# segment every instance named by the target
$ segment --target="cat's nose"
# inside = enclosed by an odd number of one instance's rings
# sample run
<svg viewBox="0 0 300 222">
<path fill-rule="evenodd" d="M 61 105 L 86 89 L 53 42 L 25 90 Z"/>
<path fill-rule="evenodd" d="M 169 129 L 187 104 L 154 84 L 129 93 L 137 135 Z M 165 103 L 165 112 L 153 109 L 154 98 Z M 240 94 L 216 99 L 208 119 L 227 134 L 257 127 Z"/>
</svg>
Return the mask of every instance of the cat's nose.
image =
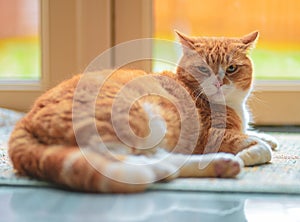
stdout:
<svg viewBox="0 0 300 222">
<path fill-rule="evenodd" d="M 220 88 L 223 84 L 223 80 L 218 78 L 217 78 L 215 82 L 214 81 L 214 85 L 218 88 Z"/>
</svg>

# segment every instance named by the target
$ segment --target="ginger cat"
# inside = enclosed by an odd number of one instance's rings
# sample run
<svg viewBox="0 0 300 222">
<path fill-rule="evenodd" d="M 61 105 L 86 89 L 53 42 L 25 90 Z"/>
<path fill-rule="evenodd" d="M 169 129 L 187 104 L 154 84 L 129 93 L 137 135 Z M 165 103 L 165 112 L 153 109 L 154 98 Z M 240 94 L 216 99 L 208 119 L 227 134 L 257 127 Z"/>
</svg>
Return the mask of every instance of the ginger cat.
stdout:
<svg viewBox="0 0 300 222">
<path fill-rule="evenodd" d="M 247 52 L 254 46 L 259 32 L 254 32 L 241 38 L 190 37 L 178 32 L 184 53 L 178 65 L 176 74 L 167 71 L 156 74 L 148 74 L 140 70 L 108 70 L 78 75 L 63 82 L 37 99 L 29 113 L 16 125 L 9 142 L 9 155 L 16 170 L 20 174 L 52 182 L 76 190 L 92 192 L 137 192 L 145 190 L 151 183 L 162 180 L 166 181 L 179 177 L 234 177 L 240 172 L 242 165 L 252 165 L 265 163 L 271 160 L 271 148 L 278 146 L 271 137 L 247 133 L 248 115 L 245 105 L 252 86 L 252 64 Z"/>
</svg>

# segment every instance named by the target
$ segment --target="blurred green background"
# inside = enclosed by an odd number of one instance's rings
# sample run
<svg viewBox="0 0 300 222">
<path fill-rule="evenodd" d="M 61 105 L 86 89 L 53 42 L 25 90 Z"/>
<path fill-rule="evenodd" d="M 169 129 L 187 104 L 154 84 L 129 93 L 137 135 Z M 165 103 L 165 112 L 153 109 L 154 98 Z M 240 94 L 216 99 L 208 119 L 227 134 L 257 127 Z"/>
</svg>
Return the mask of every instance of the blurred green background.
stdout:
<svg viewBox="0 0 300 222">
<path fill-rule="evenodd" d="M 41 65 L 40 59 L 41 57 L 39 39 L 36 37 L 26 37 L 24 38 L 12 38 L 0 39 L 0 76 L 1 80 L 19 80 L 17 79 L 26 80 L 38 80 L 40 75 Z"/>
</svg>

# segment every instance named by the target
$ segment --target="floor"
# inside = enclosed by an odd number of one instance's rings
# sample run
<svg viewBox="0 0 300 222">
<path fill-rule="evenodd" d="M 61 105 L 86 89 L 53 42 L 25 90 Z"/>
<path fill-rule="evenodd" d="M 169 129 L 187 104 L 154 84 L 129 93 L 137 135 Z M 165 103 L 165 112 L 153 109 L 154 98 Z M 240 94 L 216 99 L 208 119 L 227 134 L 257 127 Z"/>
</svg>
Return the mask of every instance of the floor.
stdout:
<svg viewBox="0 0 300 222">
<path fill-rule="evenodd" d="M 259 194 L 251 193 L 221 193 L 199 192 L 183 192 L 149 191 L 141 194 L 125 195 L 86 194 L 48 188 L 18 187 L 0 186 L 0 222 L 25 222 L 29 221 L 50 222 L 61 221 L 65 222 L 74 221 L 81 221 L 88 222 L 92 221 L 103 222 L 110 221 L 114 222 L 123 221 L 153 221 L 157 222 L 162 221 L 179 222 L 186 221 L 190 222 L 197 221 L 211 222 L 210 221 L 222 222 L 263 221 L 281 222 L 300 221 L 300 195 Z M 283 131 L 300 132 L 298 127 L 278 129 L 274 131 Z M 261 130 L 265 131 L 272 131 L 268 127 Z"/>
<path fill-rule="evenodd" d="M 62 221 L 66 222 L 71 221 L 113 221 L 111 222 L 120 221 L 183 221 L 209 221 L 223 222 L 258 221 L 300 221 L 300 196 L 274 195 L 243 194 L 223 193 L 175 192 L 147 192 L 142 194 L 126 195 L 103 195 L 76 193 L 61 190 L 33 188 L 20 188 L 2 187 L 0 190 L 0 221 L 6 222 L 13 221 L 20 221 L 24 222 L 31 221 L 48 222 Z"/>
</svg>

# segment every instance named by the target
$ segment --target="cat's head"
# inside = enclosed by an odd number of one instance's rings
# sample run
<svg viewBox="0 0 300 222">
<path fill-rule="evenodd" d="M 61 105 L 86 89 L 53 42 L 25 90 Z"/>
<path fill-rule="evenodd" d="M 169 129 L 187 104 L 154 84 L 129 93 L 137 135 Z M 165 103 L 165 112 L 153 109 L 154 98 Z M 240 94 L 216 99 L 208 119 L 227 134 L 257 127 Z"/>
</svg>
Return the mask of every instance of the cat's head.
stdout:
<svg viewBox="0 0 300 222">
<path fill-rule="evenodd" d="M 249 50 L 253 48 L 258 37 L 258 32 L 254 32 L 239 38 L 213 37 L 190 37 L 178 32 L 177 33 L 183 48 L 183 55 L 180 61 L 177 69 L 177 73 L 180 79 L 194 92 L 196 96 L 203 96 L 207 98 L 211 101 L 217 103 L 224 102 L 229 103 L 242 102 L 248 95 L 252 85 L 253 75 L 252 63 L 248 55 Z"/>
</svg>

